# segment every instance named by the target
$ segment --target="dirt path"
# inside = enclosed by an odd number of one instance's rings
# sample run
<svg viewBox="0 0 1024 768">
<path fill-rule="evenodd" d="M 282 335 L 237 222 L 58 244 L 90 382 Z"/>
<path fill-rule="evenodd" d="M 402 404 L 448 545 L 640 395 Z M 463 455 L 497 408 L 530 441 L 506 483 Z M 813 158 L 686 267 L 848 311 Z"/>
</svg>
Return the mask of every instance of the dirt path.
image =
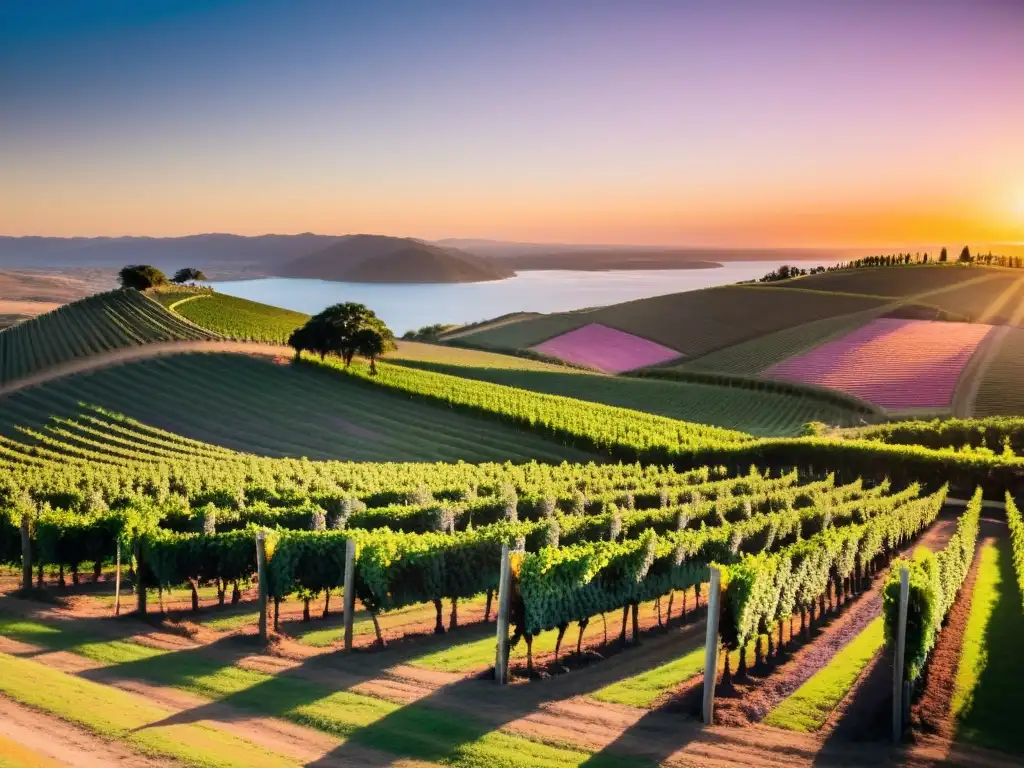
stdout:
<svg viewBox="0 0 1024 768">
<path fill-rule="evenodd" d="M 952 711 L 952 702 L 963 644 L 963 640 L 971 610 L 974 588 L 980 564 L 980 552 L 985 543 L 994 543 L 1001 534 L 1005 535 L 1005 527 L 1000 521 L 982 518 L 981 524 L 973 562 L 958 596 L 951 609 L 928 662 L 923 690 L 911 709 L 911 727 L 949 739 L 954 738 L 956 727 Z"/>
<path fill-rule="evenodd" d="M 109 766 L 130 766 L 148 768 L 180 765 L 175 761 L 164 759 L 157 761 L 134 752 L 121 744 L 104 740 L 68 723 L 26 707 L 0 695 L 0 735 L 62 765 L 78 768 L 105 768 Z"/>
<path fill-rule="evenodd" d="M 876 576 L 868 589 L 844 605 L 839 615 L 833 615 L 828 624 L 812 632 L 812 639 L 789 656 L 767 676 L 759 679 L 760 674 L 753 672 L 749 683 L 737 684 L 737 695 L 721 699 L 716 708 L 716 719 L 731 726 L 759 722 L 816 673 L 825 666 L 851 641 L 882 613 L 882 591 L 887 570 L 883 568 Z M 948 509 L 924 534 L 898 553 L 904 556 L 919 546 L 924 546 L 933 551 L 943 548 L 955 530 L 958 513 Z M 821 732 L 828 733 L 828 725 Z"/>
<path fill-rule="evenodd" d="M 903 759 L 884 742 L 855 744 L 826 740 L 826 734 L 800 734 L 748 724 L 760 717 L 748 718 L 746 727 L 707 727 L 671 707 L 653 711 L 596 701 L 588 695 L 609 683 L 651 669 L 677 657 L 704 634 L 704 621 L 699 614 L 691 624 L 646 636 L 640 648 L 630 648 L 599 663 L 548 679 L 498 688 L 488 679 L 409 666 L 406 662 L 430 646 L 472 640 L 480 635 L 480 627 L 465 627 L 443 638 L 426 638 L 387 649 L 344 654 L 299 648 L 289 639 L 262 653 L 249 638 L 204 632 L 191 636 L 172 625 L 150 626 L 134 620 L 84 619 L 66 610 L 17 601 L 9 607 L 50 622 L 67 621 L 87 622 L 107 636 L 125 638 L 170 651 L 195 653 L 243 668 L 400 703 L 402 716 L 416 719 L 416 712 L 443 711 L 488 730 L 500 730 L 547 743 L 573 745 L 593 751 L 642 756 L 667 764 L 721 766 L 752 765 L 830 765 L 899 764 Z M 337 746 L 334 737 L 284 721 L 125 676 L 124 670 L 106 669 L 71 653 L 44 653 L 34 658 L 48 665 L 136 693 L 267 748 L 318 765 L 374 763 L 382 758 L 349 742 Z M 780 700 L 823 664 L 834 651 L 854 635 L 853 627 L 870 619 L 879 585 L 855 603 L 816 640 L 797 653 L 766 690 Z M 953 520 L 941 519 L 920 542 L 939 547 L 952 531 Z M 0 650 L 23 654 L 34 652 L 32 646 L 0 640 Z M 809 673 L 800 661 L 802 652 L 824 654 Z M 374 724 L 366 726 L 372 736 Z"/>
<path fill-rule="evenodd" d="M 703 621 L 646 639 L 643 647 L 623 652 L 595 666 L 549 679 L 498 689 L 488 680 L 422 669 L 398 663 L 380 669 L 388 654 L 326 654 L 305 660 L 287 657 L 288 645 L 265 654 L 256 650 L 250 640 L 238 637 L 223 638 L 203 646 L 185 637 L 127 619 L 121 621 L 76 619 L 65 610 L 19 602 L 25 614 L 51 621 L 84 621 L 106 627 L 109 634 L 176 651 L 196 652 L 245 668 L 315 682 L 335 690 L 359 693 L 402 703 L 401 716 L 415 721 L 416 712 L 443 710 L 489 730 L 501 730 L 546 743 L 571 745 L 595 751 L 642 756 L 670 765 L 690 766 L 879 765 L 898 764 L 887 744 L 846 745 L 841 749 L 827 748 L 819 735 L 796 734 L 760 726 L 707 728 L 677 712 L 645 710 L 594 701 L 586 695 L 602 685 L 674 657 L 680 648 L 703 632 Z M 7 638 L 0 643 L 0 649 L 19 655 L 30 655 L 39 663 L 139 694 L 175 712 L 168 722 L 201 722 L 311 765 L 392 765 L 393 758 L 302 726 L 129 677 L 71 653 L 46 651 Z"/>
<path fill-rule="evenodd" d="M 0 386 L 0 397 L 17 391 L 71 375 L 156 357 L 192 353 L 224 353 L 243 354 L 266 357 L 291 357 L 292 351 L 285 346 L 257 343 L 226 341 L 185 341 L 150 343 L 113 350 L 53 366 L 30 376 Z"/>
</svg>

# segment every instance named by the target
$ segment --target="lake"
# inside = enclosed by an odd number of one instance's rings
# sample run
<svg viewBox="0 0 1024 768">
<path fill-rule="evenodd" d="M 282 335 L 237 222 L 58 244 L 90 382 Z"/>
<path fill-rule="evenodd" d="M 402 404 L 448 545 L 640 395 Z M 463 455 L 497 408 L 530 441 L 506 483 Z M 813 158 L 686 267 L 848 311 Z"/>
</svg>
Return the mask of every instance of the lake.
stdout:
<svg viewBox="0 0 1024 768">
<path fill-rule="evenodd" d="M 360 302 L 374 310 L 396 334 L 434 323 L 459 324 L 478 321 L 517 311 L 555 312 L 586 308 L 756 279 L 777 268 L 782 262 L 758 261 L 736 261 L 713 269 L 578 271 L 522 271 L 512 278 L 492 282 L 453 284 L 396 284 L 350 283 L 309 279 L 277 278 L 216 282 L 209 284 L 216 290 L 225 294 L 312 314 L 332 304 L 348 301 Z M 789 262 L 805 269 L 823 262 Z"/>
</svg>

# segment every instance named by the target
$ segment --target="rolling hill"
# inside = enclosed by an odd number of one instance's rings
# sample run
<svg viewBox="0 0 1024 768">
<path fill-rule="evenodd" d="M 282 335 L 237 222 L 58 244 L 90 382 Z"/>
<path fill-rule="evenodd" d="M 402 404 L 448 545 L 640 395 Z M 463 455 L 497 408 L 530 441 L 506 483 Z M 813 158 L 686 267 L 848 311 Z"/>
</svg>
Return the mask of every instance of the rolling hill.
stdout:
<svg viewBox="0 0 1024 768">
<path fill-rule="evenodd" d="M 409 238 L 398 238 L 375 235 L 352 235 L 324 249 L 292 260 L 274 270 L 277 276 L 312 278 L 350 282 L 413 283 L 448 283 L 477 282 L 502 279 L 513 276 L 513 271 L 488 259 L 451 248 L 440 247 Z"/>
<path fill-rule="evenodd" d="M 150 343 L 211 340 L 220 338 L 218 334 L 197 326 L 162 307 L 159 303 L 136 291 L 128 289 L 99 294 L 63 306 L 0 332 L 0 383 L 6 384 L 48 368 L 107 351 Z"/>
<path fill-rule="evenodd" d="M 204 289 L 175 288 L 150 291 L 150 296 L 169 310 L 185 318 L 196 325 L 228 339 L 286 344 L 292 331 L 308 322 L 310 315 L 214 292 Z"/>
</svg>

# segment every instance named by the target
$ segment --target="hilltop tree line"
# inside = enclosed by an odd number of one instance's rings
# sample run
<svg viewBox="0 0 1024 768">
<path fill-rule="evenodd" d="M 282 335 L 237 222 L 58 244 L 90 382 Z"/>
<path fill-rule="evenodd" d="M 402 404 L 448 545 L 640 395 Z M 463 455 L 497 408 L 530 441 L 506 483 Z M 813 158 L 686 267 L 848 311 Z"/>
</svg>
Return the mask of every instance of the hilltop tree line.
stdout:
<svg viewBox="0 0 1024 768">
<path fill-rule="evenodd" d="M 118 278 L 121 287 L 143 291 L 173 283 L 178 285 L 207 280 L 203 272 L 194 268 L 185 268 L 179 269 L 170 280 L 162 270 L 150 265 L 127 265 L 119 271 Z"/>
<path fill-rule="evenodd" d="M 937 257 L 933 257 L 928 253 L 915 253 L 905 252 L 883 255 L 874 255 L 839 263 L 830 267 L 821 266 L 805 269 L 792 265 L 784 265 L 760 278 L 758 282 L 773 282 L 811 274 L 841 271 L 863 268 L 891 267 L 936 264 L 977 265 L 1024 269 L 1024 258 L 1017 256 L 994 255 L 990 252 L 986 254 L 973 255 L 968 246 L 964 246 L 955 262 L 950 260 L 947 249 L 943 247 Z"/>
</svg>

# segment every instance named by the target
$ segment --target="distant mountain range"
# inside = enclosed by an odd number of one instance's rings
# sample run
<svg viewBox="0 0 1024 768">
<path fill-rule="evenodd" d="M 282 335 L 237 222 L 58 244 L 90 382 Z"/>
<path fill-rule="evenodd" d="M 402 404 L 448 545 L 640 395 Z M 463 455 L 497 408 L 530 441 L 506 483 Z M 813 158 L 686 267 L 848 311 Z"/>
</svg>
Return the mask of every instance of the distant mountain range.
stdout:
<svg viewBox="0 0 1024 768">
<path fill-rule="evenodd" d="M 825 261 L 841 257 L 839 251 L 788 249 L 735 249 L 635 247 L 626 246 L 516 243 L 490 240 L 452 239 L 430 242 L 417 239 L 363 234 L 336 236 L 307 233 L 296 235 L 269 235 L 250 237 L 227 234 L 205 234 L 171 238 L 127 237 L 68 238 L 38 237 L 0 237 L 0 268 L 117 268 L 130 263 L 148 263 L 170 272 L 184 266 L 200 268 L 214 279 L 272 276 L 313 278 L 357 282 L 475 282 L 502 279 L 514 275 L 516 270 L 577 270 L 712 268 L 724 261 L 749 260 L 780 261 L 806 259 Z"/>
<path fill-rule="evenodd" d="M 277 275 L 288 277 L 301 277 L 353 282 L 458 283 L 497 280 L 513 276 L 515 271 L 496 261 L 452 248 L 432 244 L 408 238 L 399 238 L 375 235 L 353 235 L 342 238 L 326 248 L 288 262 L 275 269 Z"/>
</svg>

